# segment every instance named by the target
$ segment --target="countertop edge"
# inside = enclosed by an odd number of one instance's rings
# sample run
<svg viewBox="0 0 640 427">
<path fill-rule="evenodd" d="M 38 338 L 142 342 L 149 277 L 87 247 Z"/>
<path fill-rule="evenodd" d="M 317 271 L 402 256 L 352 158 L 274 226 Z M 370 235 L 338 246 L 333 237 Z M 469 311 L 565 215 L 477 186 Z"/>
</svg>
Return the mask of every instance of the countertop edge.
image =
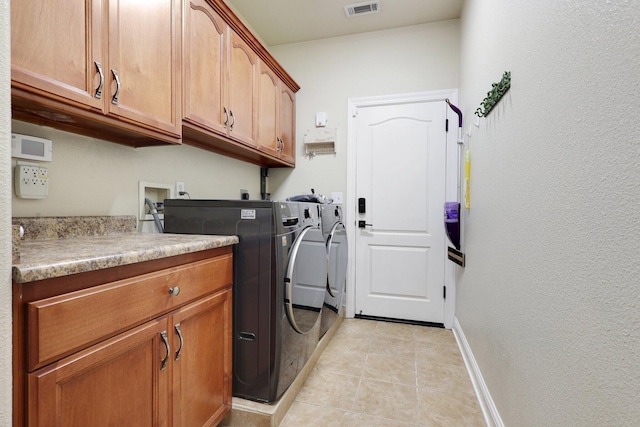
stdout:
<svg viewBox="0 0 640 427">
<path fill-rule="evenodd" d="M 89 245 L 94 244 L 108 245 L 115 236 L 103 237 L 93 237 L 50 241 L 50 243 L 57 246 L 70 247 L 70 254 L 50 262 L 41 261 L 29 263 L 28 250 L 19 262 L 12 267 L 12 278 L 15 283 L 25 283 L 70 275 L 154 260 L 237 244 L 239 240 L 237 236 L 189 235 L 156 235 L 144 233 L 131 233 L 126 235 L 127 240 L 120 249 L 101 254 L 95 253 L 88 255 L 84 253 L 74 257 L 73 246 Z M 157 242 L 155 246 L 148 245 L 149 241 Z M 139 247 L 141 243 L 145 243 L 143 247 Z M 173 236 L 167 238 L 158 236 Z M 23 248 L 29 245 L 23 243 Z"/>
</svg>

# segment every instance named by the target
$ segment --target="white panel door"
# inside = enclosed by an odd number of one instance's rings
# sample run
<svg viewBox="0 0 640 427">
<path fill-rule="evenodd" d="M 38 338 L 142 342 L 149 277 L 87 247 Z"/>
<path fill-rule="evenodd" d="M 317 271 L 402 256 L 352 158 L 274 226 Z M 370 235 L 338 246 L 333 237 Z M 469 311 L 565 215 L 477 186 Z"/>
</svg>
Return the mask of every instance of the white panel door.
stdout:
<svg viewBox="0 0 640 427">
<path fill-rule="evenodd" d="M 356 212 L 356 220 L 367 224 L 364 228 L 356 227 L 356 255 L 355 314 L 440 323 L 444 322 L 444 295 L 445 235 L 443 221 L 443 206 L 445 198 L 446 104 L 442 101 L 423 101 L 389 105 L 381 105 L 358 108 L 356 122 L 356 197 L 365 199 L 365 213 Z"/>
</svg>

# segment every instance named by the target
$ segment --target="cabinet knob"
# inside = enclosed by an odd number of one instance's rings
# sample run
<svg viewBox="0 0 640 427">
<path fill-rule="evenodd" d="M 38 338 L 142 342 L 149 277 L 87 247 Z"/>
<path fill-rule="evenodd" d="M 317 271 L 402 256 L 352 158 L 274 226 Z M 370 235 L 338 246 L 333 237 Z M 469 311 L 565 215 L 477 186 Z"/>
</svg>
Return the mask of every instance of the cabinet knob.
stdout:
<svg viewBox="0 0 640 427">
<path fill-rule="evenodd" d="M 180 289 L 177 285 L 176 287 L 169 288 L 168 292 L 171 296 L 175 296 L 179 295 L 180 291 Z"/>
</svg>

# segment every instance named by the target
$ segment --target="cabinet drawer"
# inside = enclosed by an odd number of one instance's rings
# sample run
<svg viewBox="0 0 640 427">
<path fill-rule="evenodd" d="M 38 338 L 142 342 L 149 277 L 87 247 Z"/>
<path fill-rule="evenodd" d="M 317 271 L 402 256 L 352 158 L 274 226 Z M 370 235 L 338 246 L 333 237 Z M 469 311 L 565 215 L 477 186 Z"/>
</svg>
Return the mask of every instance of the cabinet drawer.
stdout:
<svg viewBox="0 0 640 427">
<path fill-rule="evenodd" d="M 232 254 L 217 257 L 106 284 L 87 289 L 29 303 L 27 309 L 27 328 L 28 332 L 27 355 L 27 371 L 31 371 L 64 356 L 181 306 L 205 295 L 232 284 Z M 180 291 L 177 295 L 170 294 L 169 289 L 179 287 Z"/>
</svg>

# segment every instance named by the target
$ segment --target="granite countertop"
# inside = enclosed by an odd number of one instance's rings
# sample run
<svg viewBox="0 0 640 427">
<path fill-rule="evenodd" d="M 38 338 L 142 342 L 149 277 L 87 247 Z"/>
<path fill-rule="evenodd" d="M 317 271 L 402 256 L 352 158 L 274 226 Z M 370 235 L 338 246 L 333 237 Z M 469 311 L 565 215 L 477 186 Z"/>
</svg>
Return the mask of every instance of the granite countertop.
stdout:
<svg viewBox="0 0 640 427">
<path fill-rule="evenodd" d="M 83 235 L 79 233 L 70 237 L 23 239 L 20 243 L 20 259 L 13 266 L 13 280 L 18 283 L 22 283 L 114 267 L 226 246 L 238 243 L 238 238 L 234 236 L 192 235 L 148 233 L 141 233 L 130 230 L 120 231 L 116 233 L 106 232 L 101 235 Z"/>
</svg>

